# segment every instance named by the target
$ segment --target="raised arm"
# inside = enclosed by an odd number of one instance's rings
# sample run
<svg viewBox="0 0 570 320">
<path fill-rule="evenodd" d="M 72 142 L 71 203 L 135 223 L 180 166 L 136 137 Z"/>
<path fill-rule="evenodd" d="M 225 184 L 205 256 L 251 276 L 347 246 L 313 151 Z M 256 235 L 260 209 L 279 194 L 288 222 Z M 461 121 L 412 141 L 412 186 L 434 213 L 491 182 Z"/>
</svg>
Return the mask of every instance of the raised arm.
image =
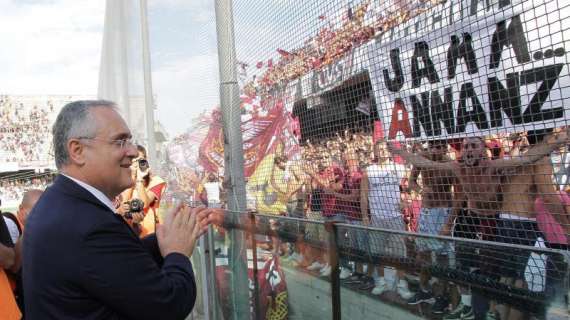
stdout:
<svg viewBox="0 0 570 320">
<path fill-rule="evenodd" d="M 400 156 L 413 165 L 419 167 L 428 169 L 449 170 L 453 171 L 455 167 L 452 162 L 438 162 L 430 160 L 420 155 L 415 154 L 401 148 L 397 148 L 391 141 L 387 143 L 389 151 L 393 154 Z"/>
<path fill-rule="evenodd" d="M 545 137 L 541 142 L 529 148 L 527 152 L 515 158 L 507 159 L 499 159 L 490 161 L 492 167 L 499 169 L 513 167 L 528 165 L 534 163 L 547 156 L 561 146 L 569 142 L 568 135 L 568 131 L 570 127 L 569 127 L 558 133 L 550 135 L 549 137 Z"/>
</svg>

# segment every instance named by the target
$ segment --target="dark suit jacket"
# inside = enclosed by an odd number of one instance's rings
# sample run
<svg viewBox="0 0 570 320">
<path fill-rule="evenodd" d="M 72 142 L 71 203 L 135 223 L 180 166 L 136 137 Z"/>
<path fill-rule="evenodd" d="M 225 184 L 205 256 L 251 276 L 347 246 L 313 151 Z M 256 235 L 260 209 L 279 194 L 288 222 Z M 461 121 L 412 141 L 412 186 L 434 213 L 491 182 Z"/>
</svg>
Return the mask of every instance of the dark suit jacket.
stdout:
<svg viewBox="0 0 570 320">
<path fill-rule="evenodd" d="M 184 319 L 195 305 L 196 289 L 192 267 L 188 258 L 181 254 L 173 253 L 161 259 L 155 237 L 142 241 L 135 235 L 121 217 L 115 214 L 89 192 L 67 177 L 59 175 L 51 187 L 46 190 L 32 211 L 27 221 L 24 238 L 23 271 L 24 292 L 26 303 L 26 320 L 43 319 Z"/>
</svg>

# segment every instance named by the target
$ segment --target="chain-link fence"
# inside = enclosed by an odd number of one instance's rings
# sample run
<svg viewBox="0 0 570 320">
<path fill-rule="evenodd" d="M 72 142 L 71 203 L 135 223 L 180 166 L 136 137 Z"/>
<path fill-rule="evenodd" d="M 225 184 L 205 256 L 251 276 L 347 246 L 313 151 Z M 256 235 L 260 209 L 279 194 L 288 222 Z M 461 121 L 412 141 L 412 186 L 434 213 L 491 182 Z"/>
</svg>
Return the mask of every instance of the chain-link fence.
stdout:
<svg viewBox="0 0 570 320">
<path fill-rule="evenodd" d="M 210 127 L 199 142 L 199 153 L 193 169 L 176 177 L 192 191 L 191 200 L 228 208 L 225 231 L 235 235 L 216 239 L 224 262 L 237 278 L 233 263 L 248 253 L 253 315 L 275 319 L 284 316 L 304 318 L 361 317 L 472 319 L 522 319 L 526 317 L 568 316 L 568 236 L 570 229 L 570 203 L 568 181 L 568 141 L 566 109 L 570 97 L 568 56 L 570 4 L 560 0 L 452 0 L 328 1 L 234 1 L 232 9 L 217 7 L 222 109 L 205 118 Z M 223 303 L 226 316 L 237 306 Z M 220 296 L 220 301 L 233 301 L 232 294 Z M 226 287 L 217 273 L 220 293 Z"/>
</svg>

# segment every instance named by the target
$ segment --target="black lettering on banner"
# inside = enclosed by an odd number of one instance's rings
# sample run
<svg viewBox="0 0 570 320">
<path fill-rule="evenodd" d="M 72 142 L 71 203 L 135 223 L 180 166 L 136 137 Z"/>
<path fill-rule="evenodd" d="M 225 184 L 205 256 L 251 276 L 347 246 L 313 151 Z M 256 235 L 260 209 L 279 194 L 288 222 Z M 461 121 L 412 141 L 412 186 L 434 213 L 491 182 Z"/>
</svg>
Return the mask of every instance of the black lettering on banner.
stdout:
<svg viewBox="0 0 570 320">
<path fill-rule="evenodd" d="M 482 107 L 477 97 L 472 82 L 462 84 L 460 94 L 459 109 L 458 107 L 456 133 L 465 133 L 466 125 L 470 122 L 474 122 L 476 126 L 479 130 L 484 129 L 488 129 L 489 127 L 486 116 L 485 111 Z M 469 98 L 471 101 L 472 107 L 472 111 L 467 111 L 467 101 Z"/>
<path fill-rule="evenodd" d="M 431 29 L 434 30 L 438 27 L 441 28 L 443 23 L 443 21 L 442 14 L 434 14 L 432 17 L 432 22 Z M 437 27 L 436 25 L 437 23 Z"/>
<path fill-rule="evenodd" d="M 439 82 L 439 78 L 433 63 L 429 55 L 429 47 L 427 43 L 423 41 L 415 43 L 414 53 L 411 59 L 412 86 L 414 88 L 420 87 L 422 78 L 427 77 L 430 83 L 435 83 Z M 420 70 L 419 65 L 418 58 L 421 58 L 424 65 Z"/>
<path fill-rule="evenodd" d="M 506 20 L 498 23 L 497 28 L 493 35 L 491 47 L 490 68 L 494 69 L 498 67 L 500 63 L 502 52 L 505 46 L 512 45 L 516 59 L 519 64 L 525 63 L 531 61 L 527 40 L 526 40 L 520 16 L 514 16 L 511 20 L 511 22 L 508 27 Z"/>
<path fill-rule="evenodd" d="M 460 42 L 459 38 L 455 35 L 451 36 L 451 44 L 449 48 L 447 53 L 447 57 L 448 79 L 453 79 L 456 74 L 456 68 L 458 63 L 457 59 L 463 59 L 467 67 L 469 74 L 474 74 L 478 72 L 478 69 L 475 52 L 472 45 L 472 36 L 468 33 L 463 33 L 463 42 Z"/>
<path fill-rule="evenodd" d="M 521 107 L 519 74 L 519 72 L 507 74 L 507 89 L 502 84 L 495 76 L 488 79 L 488 84 L 490 107 L 490 117 L 491 127 L 501 127 L 503 124 L 501 109 L 506 114 L 512 124 L 519 124 L 523 123 Z"/>
<path fill-rule="evenodd" d="M 491 10 L 492 6 L 493 5 L 491 0 L 471 0 L 470 13 L 471 16 L 476 15 L 477 13 L 478 6 L 479 2 L 485 1 L 486 5 L 487 11 Z M 502 8 L 506 6 L 511 4 L 511 0 L 499 0 L 499 8 Z"/>
<path fill-rule="evenodd" d="M 421 95 L 421 100 L 420 102 L 416 95 L 411 95 L 410 99 L 412 106 L 412 111 L 414 116 L 413 123 L 413 137 L 421 137 L 421 127 L 423 127 L 425 132 L 426 136 L 430 137 L 433 136 L 431 117 L 429 107 L 429 92 L 424 92 L 419 95 Z"/>
<path fill-rule="evenodd" d="M 453 108 L 453 92 L 451 87 L 444 88 L 444 101 L 442 101 L 440 94 L 436 89 L 431 92 L 431 109 L 433 129 L 434 135 L 441 135 L 441 122 L 443 122 L 447 134 L 453 134 L 455 129 L 455 120 Z"/>
<path fill-rule="evenodd" d="M 550 92 L 557 80 L 565 64 L 555 64 L 548 66 L 540 67 L 529 70 L 522 71 L 520 78 L 521 85 L 525 85 L 533 83 L 542 82 L 523 114 L 523 119 L 524 123 L 550 120 L 564 117 L 564 107 L 559 107 L 546 110 L 540 110 L 548 97 Z"/>
<path fill-rule="evenodd" d="M 400 53 L 399 47 L 390 51 L 390 59 L 395 76 L 392 80 L 387 69 L 383 69 L 384 80 L 386 84 L 387 89 L 392 92 L 398 92 L 403 86 L 405 81 L 400 59 L 399 55 Z"/>
</svg>

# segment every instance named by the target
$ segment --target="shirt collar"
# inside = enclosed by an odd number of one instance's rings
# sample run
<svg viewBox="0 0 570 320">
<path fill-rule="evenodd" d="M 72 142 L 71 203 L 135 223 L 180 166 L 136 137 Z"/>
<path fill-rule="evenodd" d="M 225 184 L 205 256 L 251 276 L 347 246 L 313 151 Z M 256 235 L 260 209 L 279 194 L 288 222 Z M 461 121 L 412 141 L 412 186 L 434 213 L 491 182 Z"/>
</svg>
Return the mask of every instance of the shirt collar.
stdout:
<svg viewBox="0 0 570 320">
<path fill-rule="evenodd" d="M 105 195 L 99 190 L 84 182 L 65 174 L 61 173 L 59 174 L 61 174 L 75 182 L 85 189 L 89 192 L 106 206 L 115 214 L 116 210 L 112 201 Z"/>
</svg>

